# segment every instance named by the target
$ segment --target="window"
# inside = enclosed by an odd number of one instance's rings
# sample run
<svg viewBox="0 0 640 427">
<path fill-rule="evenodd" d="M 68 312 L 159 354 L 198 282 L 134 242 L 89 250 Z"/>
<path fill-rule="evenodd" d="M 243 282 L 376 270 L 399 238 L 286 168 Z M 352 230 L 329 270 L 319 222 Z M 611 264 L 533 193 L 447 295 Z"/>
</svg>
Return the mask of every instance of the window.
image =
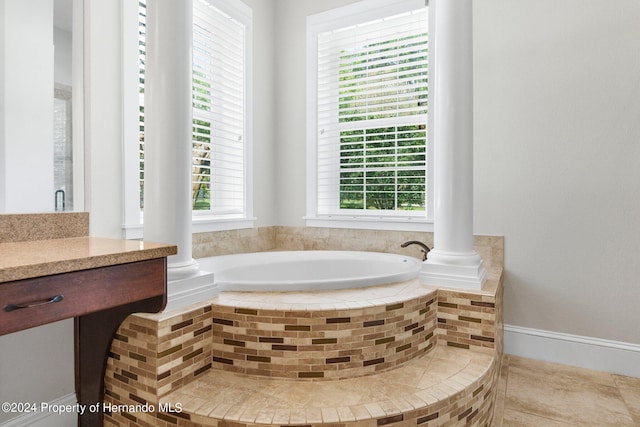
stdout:
<svg viewBox="0 0 640 427">
<path fill-rule="evenodd" d="M 252 224 L 239 224 L 238 220 L 252 220 L 251 190 L 249 173 L 251 169 L 251 119 L 249 100 L 251 93 L 251 40 L 252 10 L 239 0 L 193 0 L 193 89 L 192 176 L 192 204 L 195 225 L 206 223 L 227 223 L 227 226 L 197 227 L 193 231 L 207 231 L 211 229 L 238 228 Z M 144 88 L 146 11 L 145 0 L 140 0 L 138 4 L 138 108 L 139 160 L 139 208 L 144 209 Z"/>
<path fill-rule="evenodd" d="M 308 23 L 308 115 L 309 182 L 308 219 L 374 218 L 388 220 L 426 219 L 427 167 L 427 136 L 428 38 L 427 9 L 423 1 L 366 1 L 310 17 Z"/>
<path fill-rule="evenodd" d="M 219 216 L 245 216 L 245 191 L 246 109 L 245 25 L 221 9 L 217 1 L 194 0 L 193 104 L 193 159 L 192 190 L 193 210 L 206 211 Z"/>
</svg>

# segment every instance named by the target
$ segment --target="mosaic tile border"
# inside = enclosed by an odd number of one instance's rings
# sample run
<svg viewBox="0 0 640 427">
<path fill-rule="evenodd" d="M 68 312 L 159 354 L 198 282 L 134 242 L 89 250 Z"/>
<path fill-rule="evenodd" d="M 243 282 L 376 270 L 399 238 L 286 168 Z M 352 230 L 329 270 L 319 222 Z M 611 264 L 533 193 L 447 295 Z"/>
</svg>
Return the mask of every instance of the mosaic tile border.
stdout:
<svg viewBox="0 0 640 427">
<path fill-rule="evenodd" d="M 440 344 L 461 348 L 470 349 L 487 353 L 495 353 L 501 355 L 503 350 L 503 282 L 504 278 L 500 275 L 495 295 L 480 295 L 469 292 L 464 292 L 442 289 L 438 289 L 437 326 L 436 335 Z"/>
<path fill-rule="evenodd" d="M 211 368 L 212 314 L 210 305 L 187 313 L 181 314 L 159 322 L 136 315 L 129 316 L 120 327 L 116 335 L 109 353 L 105 378 L 105 394 L 117 400 L 123 399 L 123 391 L 133 400 L 156 401 L 165 394 L 193 380 L 200 374 Z"/>
<path fill-rule="evenodd" d="M 436 296 L 435 291 L 430 294 L 403 302 L 349 310 L 307 311 L 290 311 L 241 308 L 213 304 L 213 336 L 212 351 L 214 368 L 246 374 L 273 377 L 305 379 L 335 379 L 366 375 L 393 368 L 431 349 L 435 345 L 436 313 Z"/>
</svg>

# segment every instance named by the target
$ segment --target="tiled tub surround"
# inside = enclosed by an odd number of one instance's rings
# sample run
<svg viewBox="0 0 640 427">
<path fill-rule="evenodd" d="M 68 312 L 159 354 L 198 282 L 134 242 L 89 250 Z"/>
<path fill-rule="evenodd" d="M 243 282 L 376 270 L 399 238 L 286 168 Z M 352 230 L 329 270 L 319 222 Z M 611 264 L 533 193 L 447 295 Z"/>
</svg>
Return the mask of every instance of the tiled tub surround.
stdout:
<svg viewBox="0 0 640 427">
<path fill-rule="evenodd" d="M 262 425 L 317 426 L 330 424 L 335 427 L 400 425 L 439 426 L 488 426 L 492 416 L 502 344 L 502 237 L 476 237 L 476 248 L 485 261 L 489 277 L 482 291 L 470 292 L 422 286 L 414 281 L 354 290 L 295 293 L 224 292 L 217 298 L 178 312 L 131 316 L 124 322 L 113 345 L 106 376 L 106 403 L 116 405 L 139 405 L 131 411 L 117 407 L 105 417 L 105 425 L 136 426 L 211 426 L 256 427 Z M 386 246 L 415 237 L 415 233 L 377 232 L 358 230 L 341 231 L 343 240 L 328 244 L 313 241 L 319 232 L 329 234 L 333 231 L 270 227 L 266 229 L 223 232 L 217 253 L 235 253 L 235 242 L 244 241 L 244 247 L 278 250 L 298 249 L 296 241 L 308 249 L 367 249 L 354 243 L 365 243 L 367 238 L 388 239 Z M 158 404 L 182 404 L 182 412 L 159 410 Z M 139 410 L 146 402 L 156 409 L 147 413 Z M 421 240 L 429 242 L 430 233 L 425 233 Z M 262 243 L 246 244 L 257 237 Z M 344 239 L 351 239 L 352 247 Z"/>
<path fill-rule="evenodd" d="M 201 373 L 211 368 L 212 317 L 210 304 L 199 308 L 193 308 L 187 312 L 167 317 L 159 316 L 149 316 L 142 314 L 130 316 L 122 323 L 113 342 L 108 361 L 105 381 L 107 399 L 111 398 L 117 401 L 150 402 L 157 402 L 158 398 L 188 383 Z"/>
<path fill-rule="evenodd" d="M 437 321 L 437 328 L 438 342 L 448 346 L 484 352 L 490 354 L 497 352 L 502 353 L 503 340 L 503 293 L 502 278 L 500 284 L 494 295 L 481 295 L 470 293 L 458 292 L 450 290 L 440 290 L 438 294 Z"/>
<path fill-rule="evenodd" d="M 119 409 L 106 416 L 106 425 L 139 426 L 202 426 L 315 425 L 356 426 L 411 425 L 430 426 L 455 425 L 486 426 L 491 420 L 502 340 L 501 319 L 501 306 L 502 276 L 481 293 L 466 293 L 430 288 L 411 282 L 354 290 L 301 293 L 224 293 L 204 306 L 181 313 L 131 316 L 125 321 L 113 346 L 106 377 L 107 403 L 117 405 L 154 405 L 156 410 L 150 413 Z M 375 363 L 365 366 L 365 357 L 357 356 L 358 367 L 347 362 L 327 363 L 328 356 L 318 357 L 315 370 L 295 371 L 286 362 L 301 367 L 291 347 L 275 347 L 311 339 L 311 346 L 297 350 L 315 352 L 320 344 L 331 354 L 339 349 L 338 343 L 313 344 L 313 340 L 337 338 L 360 340 L 365 336 L 352 332 L 384 326 L 369 323 L 381 319 L 366 320 L 370 309 L 376 309 L 372 315 L 394 320 L 395 327 L 402 329 L 400 336 L 421 327 L 402 323 L 414 319 L 399 312 L 406 307 L 408 314 L 422 305 L 425 326 L 435 320 L 434 336 L 424 335 L 422 351 L 415 351 L 415 358 L 405 361 L 395 358 L 396 366 Z M 286 325 L 311 326 L 315 324 L 332 327 L 324 332 L 324 338 L 310 336 L 314 331 L 285 330 Z M 394 341 L 382 342 L 378 359 L 404 352 L 394 336 Z M 323 378 L 291 379 L 269 376 L 278 371 L 280 364 L 285 375 L 298 376 L 303 372 L 323 372 Z M 250 319 L 276 313 L 285 315 L 274 322 L 264 322 L 269 330 L 254 328 Z M 159 402 L 183 405 L 182 412 L 157 411 Z M 221 341 L 233 357 L 215 356 L 215 348 Z M 349 378 L 332 379 L 341 364 Z M 370 337 L 374 344 L 390 337 L 383 332 L 379 338 Z M 268 356 L 257 355 L 258 348 L 275 352 Z M 283 338 L 281 343 L 269 342 L 264 338 Z M 307 313 L 300 317 L 290 317 L 295 313 Z M 226 328 L 229 335 L 221 337 Z"/>
<path fill-rule="evenodd" d="M 410 240 L 419 240 L 431 247 L 433 246 L 433 232 L 414 232 L 355 229 L 277 226 L 265 227 L 193 234 L 193 257 L 198 258 L 239 253 L 281 250 L 341 250 L 370 251 L 401 254 L 421 258 L 420 247 L 414 246 L 401 249 L 400 244 Z M 499 236 L 474 236 L 474 247 L 484 261 L 485 267 L 492 266 L 503 267 L 503 238 Z"/>
<path fill-rule="evenodd" d="M 213 303 L 213 328 L 212 359 L 214 368 L 252 375 L 272 377 L 306 379 L 333 379 L 357 377 L 394 368 L 430 350 L 436 344 L 436 290 L 423 288 L 416 280 L 402 283 L 359 290 L 347 290 L 328 292 L 278 294 L 274 309 L 256 308 L 265 306 L 264 295 L 243 293 L 225 292 Z M 365 294 L 367 301 L 361 301 Z"/>
</svg>

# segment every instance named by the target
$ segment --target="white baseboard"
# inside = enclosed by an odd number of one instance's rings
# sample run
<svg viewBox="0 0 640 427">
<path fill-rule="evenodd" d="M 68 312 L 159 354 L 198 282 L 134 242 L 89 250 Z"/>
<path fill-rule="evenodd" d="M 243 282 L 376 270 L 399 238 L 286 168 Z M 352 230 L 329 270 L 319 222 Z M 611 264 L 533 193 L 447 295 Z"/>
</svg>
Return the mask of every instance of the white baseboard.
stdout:
<svg viewBox="0 0 640 427">
<path fill-rule="evenodd" d="M 51 412 L 36 412 L 22 414 L 3 423 L 0 423 L 0 427 L 73 427 L 77 426 L 77 415 L 75 412 L 63 414 L 59 414 Z M 61 397 L 48 403 L 48 407 L 55 407 L 59 405 L 63 406 L 70 405 L 75 405 L 77 402 L 75 394 L 73 393 Z"/>
<path fill-rule="evenodd" d="M 510 325 L 504 325 L 504 353 L 534 359 L 574 366 L 628 376 L 640 378 L 640 345 L 615 341 L 527 328 Z"/>
</svg>

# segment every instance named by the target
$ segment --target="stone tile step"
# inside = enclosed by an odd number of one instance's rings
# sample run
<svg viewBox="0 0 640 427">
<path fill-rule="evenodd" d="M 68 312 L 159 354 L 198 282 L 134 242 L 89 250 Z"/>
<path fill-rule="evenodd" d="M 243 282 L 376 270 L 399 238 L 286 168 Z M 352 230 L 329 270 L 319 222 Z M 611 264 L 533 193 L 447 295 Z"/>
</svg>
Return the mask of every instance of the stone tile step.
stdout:
<svg viewBox="0 0 640 427">
<path fill-rule="evenodd" d="M 253 427 L 269 425 L 290 426 L 372 426 L 401 425 L 440 426 L 444 425 L 485 426 L 491 421 L 498 369 L 498 363 L 493 355 L 470 350 L 437 345 L 432 351 L 395 369 L 363 377 L 323 381 L 298 381 L 252 376 L 212 369 L 203 374 L 194 381 L 160 398 L 160 404 L 183 408 L 181 412 L 156 414 L 169 425 L 202 426 L 214 426 Z"/>
</svg>

